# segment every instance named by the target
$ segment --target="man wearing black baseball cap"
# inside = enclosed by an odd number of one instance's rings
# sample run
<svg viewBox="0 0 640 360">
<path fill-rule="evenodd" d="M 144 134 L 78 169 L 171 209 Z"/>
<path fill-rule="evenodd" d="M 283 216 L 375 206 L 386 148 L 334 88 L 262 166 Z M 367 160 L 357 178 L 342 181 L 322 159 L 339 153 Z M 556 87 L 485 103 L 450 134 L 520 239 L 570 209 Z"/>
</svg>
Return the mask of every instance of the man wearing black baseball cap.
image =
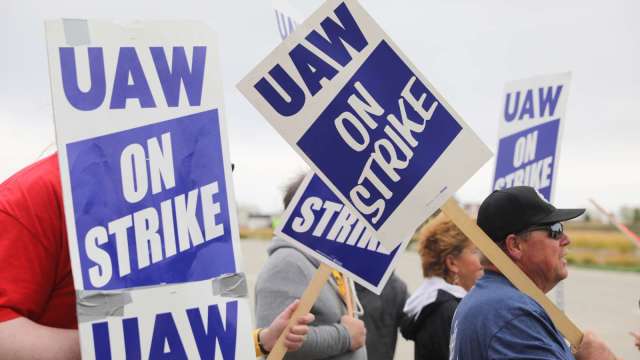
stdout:
<svg viewBox="0 0 640 360">
<path fill-rule="evenodd" d="M 601 360 L 616 359 L 606 345 L 592 333 L 586 331 L 581 345 L 574 355 L 545 311 L 537 302 L 513 286 L 494 265 L 484 259 L 485 274 L 458 306 L 452 322 L 450 359 L 464 360 L 503 359 L 596 359 Z M 569 237 L 565 234 L 562 222 L 575 218 L 584 213 L 585 209 L 558 209 L 544 200 L 535 189 L 525 186 L 519 186 L 495 191 L 484 200 L 479 209 L 477 224 L 544 293 L 548 292 L 567 276 L 566 248 L 570 243 Z"/>
</svg>

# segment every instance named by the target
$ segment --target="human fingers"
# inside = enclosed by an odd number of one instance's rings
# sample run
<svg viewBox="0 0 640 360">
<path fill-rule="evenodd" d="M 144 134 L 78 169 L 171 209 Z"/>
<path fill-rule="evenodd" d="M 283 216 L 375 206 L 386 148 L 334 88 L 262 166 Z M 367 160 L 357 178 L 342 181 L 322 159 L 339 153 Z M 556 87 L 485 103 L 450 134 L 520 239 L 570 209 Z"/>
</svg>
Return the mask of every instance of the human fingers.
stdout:
<svg viewBox="0 0 640 360">
<path fill-rule="evenodd" d="M 282 311 L 278 317 L 282 319 L 290 319 L 293 314 L 297 308 L 299 304 L 299 300 L 297 299 L 288 305 L 286 309 Z"/>
<path fill-rule="evenodd" d="M 288 340 L 285 338 L 283 342 L 284 347 L 286 348 L 288 352 L 294 351 L 298 350 L 302 345 L 302 342 L 292 342 Z"/>
<path fill-rule="evenodd" d="M 287 341 L 293 343 L 300 343 L 304 342 L 305 336 L 303 335 L 299 335 L 291 333 L 288 333 L 285 338 L 286 338 Z"/>
<path fill-rule="evenodd" d="M 304 325 L 297 325 L 290 328 L 290 333 L 297 335 L 301 335 L 303 336 L 307 334 L 309 330 L 308 326 Z"/>
<path fill-rule="evenodd" d="M 297 324 L 302 325 L 306 325 L 311 323 L 315 320 L 315 316 L 313 314 L 309 313 L 306 314 L 302 316 L 297 319 Z"/>
<path fill-rule="evenodd" d="M 291 334 L 289 333 L 284 339 L 283 343 L 288 350 L 289 351 L 294 351 L 300 348 L 304 342 L 304 336 L 297 335 Z"/>
<path fill-rule="evenodd" d="M 283 343 L 288 352 L 296 351 L 297 350 L 302 346 L 302 343 L 290 343 L 285 340 L 284 343 Z"/>
</svg>

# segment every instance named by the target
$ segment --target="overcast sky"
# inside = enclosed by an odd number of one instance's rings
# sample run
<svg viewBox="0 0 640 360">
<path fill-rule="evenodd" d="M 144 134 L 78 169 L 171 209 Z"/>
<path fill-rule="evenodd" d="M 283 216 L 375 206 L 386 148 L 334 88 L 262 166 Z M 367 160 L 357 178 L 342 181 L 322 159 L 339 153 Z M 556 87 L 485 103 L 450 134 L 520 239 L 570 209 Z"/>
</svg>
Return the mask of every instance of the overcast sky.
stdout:
<svg viewBox="0 0 640 360">
<path fill-rule="evenodd" d="M 365 8 L 490 148 L 495 152 L 499 114 L 502 109 L 503 88 L 506 82 L 538 75 L 572 71 L 572 76 L 561 148 L 555 203 L 565 207 L 588 206 L 587 198 L 593 197 L 609 208 L 616 209 L 623 205 L 640 205 L 640 176 L 639 155 L 640 117 L 635 107 L 640 97 L 640 24 L 637 20 L 640 2 L 633 0 L 591 1 L 499 1 L 495 0 L 389 1 L 361 0 Z M 235 88 L 235 84 L 280 42 L 270 1 L 85 1 L 65 1 L 1 0 L 0 5 L 0 159 L 0 181 L 36 159 L 54 138 L 43 20 L 50 18 L 156 19 L 196 19 L 205 21 L 218 32 L 225 94 L 225 113 L 229 131 L 231 160 L 236 164 L 234 178 L 237 201 L 242 205 L 251 205 L 268 212 L 279 211 L 282 188 L 289 178 L 306 168 L 302 161 Z M 489 193 L 494 162 L 490 160 L 457 194 L 462 201 L 480 201 Z M 291 1 L 304 14 L 309 14 L 320 1 Z"/>
</svg>

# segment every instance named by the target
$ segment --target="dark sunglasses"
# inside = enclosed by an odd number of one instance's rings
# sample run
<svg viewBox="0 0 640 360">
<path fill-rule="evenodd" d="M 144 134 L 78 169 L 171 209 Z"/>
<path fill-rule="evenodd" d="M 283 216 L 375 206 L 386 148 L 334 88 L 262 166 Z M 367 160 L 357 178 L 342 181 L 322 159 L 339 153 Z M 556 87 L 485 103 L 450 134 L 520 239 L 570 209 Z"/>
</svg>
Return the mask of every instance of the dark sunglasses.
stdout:
<svg viewBox="0 0 640 360">
<path fill-rule="evenodd" d="M 538 230 L 546 230 L 549 237 L 555 240 L 560 240 L 564 233 L 564 228 L 563 224 L 558 222 L 553 224 L 547 225 L 535 225 L 518 233 L 521 234 Z"/>
</svg>

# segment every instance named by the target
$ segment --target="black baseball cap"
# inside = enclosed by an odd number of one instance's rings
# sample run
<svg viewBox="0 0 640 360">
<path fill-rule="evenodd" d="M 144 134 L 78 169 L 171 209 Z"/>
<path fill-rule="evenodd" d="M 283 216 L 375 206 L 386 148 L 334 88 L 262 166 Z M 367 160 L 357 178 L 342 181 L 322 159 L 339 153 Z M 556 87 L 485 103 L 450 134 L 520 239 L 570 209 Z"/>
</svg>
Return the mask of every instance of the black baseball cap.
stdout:
<svg viewBox="0 0 640 360">
<path fill-rule="evenodd" d="M 534 188 L 527 186 L 518 186 L 495 191 L 484 200 L 479 209 L 477 223 L 482 230 L 493 240 L 498 243 L 502 242 L 509 234 L 515 234 L 535 225 L 546 225 L 573 219 L 583 214 L 586 209 L 558 209 L 546 201 Z"/>
</svg>

